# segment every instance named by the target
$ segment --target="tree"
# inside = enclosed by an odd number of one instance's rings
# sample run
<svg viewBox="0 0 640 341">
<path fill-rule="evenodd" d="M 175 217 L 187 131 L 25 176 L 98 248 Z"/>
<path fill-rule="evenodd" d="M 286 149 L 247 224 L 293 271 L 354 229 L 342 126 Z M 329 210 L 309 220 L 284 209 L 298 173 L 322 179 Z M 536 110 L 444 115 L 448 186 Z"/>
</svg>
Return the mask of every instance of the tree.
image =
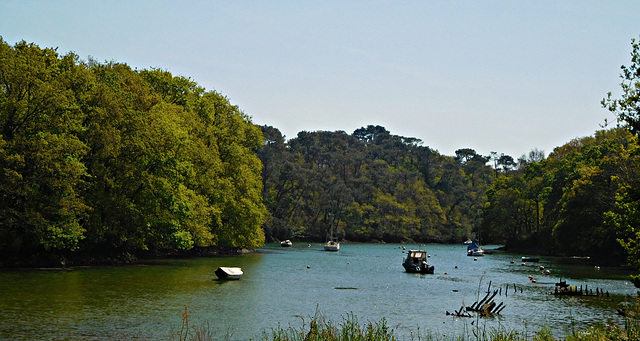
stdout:
<svg viewBox="0 0 640 341">
<path fill-rule="evenodd" d="M 52 50 L 21 42 L 11 47 L 0 38 L 0 170 L 0 253 L 16 258 L 27 255 L 35 259 L 40 256 L 71 257 L 110 257 L 144 251 L 160 253 L 189 249 L 196 246 L 255 247 L 262 245 L 265 239 L 261 228 L 267 214 L 262 198 L 261 163 L 254 151 L 263 144 L 262 133 L 238 107 L 231 104 L 227 98 L 213 91 L 208 92 L 189 78 L 172 76 L 169 72 L 157 69 L 137 71 L 122 63 L 82 63 L 72 52 L 62 57 Z"/>
<path fill-rule="evenodd" d="M 628 263 L 640 272 L 640 232 L 638 228 L 640 220 L 640 176 L 640 151 L 637 140 L 640 135 L 640 40 L 632 39 L 631 65 L 627 66 L 621 65 L 622 74 L 619 76 L 623 79 L 620 85 L 623 93 L 620 99 L 613 99 L 610 91 L 606 99 L 602 99 L 601 105 L 616 115 L 618 125 L 622 125 L 637 137 L 634 142 L 624 147 L 618 158 L 618 168 L 624 170 L 612 178 L 617 187 L 615 199 L 615 208 L 605 213 L 605 220 L 610 224 L 616 227 L 619 235 L 619 241 L 624 248 L 628 255 Z M 640 288 L 640 274 L 631 277 L 636 286 Z"/>
<path fill-rule="evenodd" d="M 88 150 L 86 144 L 77 137 L 83 129 L 82 123 L 85 117 L 79 102 L 80 92 L 91 85 L 90 77 L 84 66 L 77 64 L 77 55 L 71 54 L 60 57 L 54 49 L 43 49 L 23 41 L 11 47 L 0 38 L 0 167 L 3 173 L 0 179 L 0 248 L 5 253 L 33 253 L 42 250 L 75 250 L 86 233 L 81 223 L 90 209 L 82 197 L 88 175 L 82 159 Z"/>
<path fill-rule="evenodd" d="M 623 92 L 622 97 L 618 99 L 612 99 L 612 95 L 609 91 L 607 98 L 603 99 L 601 103 L 604 108 L 606 108 L 617 116 L 617 122 L 630 130 L 634 134 L 640 136 L 640 40 L 636 41 L 633 37 L 631 40 L 632 49 L 631 56 L 631 66 L 621 66 L 622 73 L 620 76 L 622 79 L 621 87 Z"/>
</svg>

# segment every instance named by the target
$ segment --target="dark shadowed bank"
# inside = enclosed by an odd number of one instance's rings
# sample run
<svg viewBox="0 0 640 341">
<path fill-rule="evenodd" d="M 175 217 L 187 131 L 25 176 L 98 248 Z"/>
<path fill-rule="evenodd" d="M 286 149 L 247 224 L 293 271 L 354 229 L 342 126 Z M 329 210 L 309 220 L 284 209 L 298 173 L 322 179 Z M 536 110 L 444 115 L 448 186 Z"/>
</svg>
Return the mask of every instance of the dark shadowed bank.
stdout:
<svg viewBox="0 0 640 341">
<path fill-rule="evenodd" d="M 67 254 L 57 253 L 59 254 L 45 253 L 28 255 L 6 255 L 0 258 L 0 269 L 5 268 L 58 268 L 82 266 L 99 266 L 122 265 L 129 265 L 143 263 L 146 261 L 163 258 L 185 258 L 208 257 L 218 257 L 235 255 L 256 252 L 256 249 L 222 247 L 194 247 L 193 249 L 187 250 L 176 250 L 164 252 L 124 252 L 113 255 L 108 255 L 79 253 Z"/>
</svg>

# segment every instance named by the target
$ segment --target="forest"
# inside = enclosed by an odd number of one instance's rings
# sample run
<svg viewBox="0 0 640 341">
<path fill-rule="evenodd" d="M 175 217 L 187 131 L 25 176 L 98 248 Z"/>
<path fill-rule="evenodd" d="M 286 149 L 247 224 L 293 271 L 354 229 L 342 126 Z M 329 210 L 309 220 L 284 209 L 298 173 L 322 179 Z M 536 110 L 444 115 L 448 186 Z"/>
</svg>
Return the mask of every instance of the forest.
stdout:
<svg viewBox="0 0 640 341">
<path fill-rule="evenodd" d="M 415 138 L 395 135 L 382 126 L 370 125 L 351 132 L 303 131 L 287 141 L 276 127 L 253 125 L 251 118 L 222 94 L 202 88 L 193 80 L 161 69 L 135 70 L 123 63 L 84 61 L 74 54 L 59 55 L 56 50 L 21 41 L 12 47 L 0 38 L 0 237 L 0 266 L 50 263 L 56 265 L 121 261 L 136 257 L 175 254 L 186 250 L 256 248 L 267 242 L 288 239 L 300 241 L 326 241 L 331 233 L 340 240 L 354 242 L 459 243 L 471 237 L 485 244 L 504 244 L 507 249 L 548 254 L 597 257 L 618 263 L 628 257 L 629 264 L 640 269 L 637 228 L 640 218 L 640 175 L 639 120 L 640 60 L 637 42 L 632 39 L 632 65 L 622 68 L 622 98 L 605 97 L 601 105 L 616 115 L 617 124 L 557 147 L 548 154 L 536 149 L 517 158 L 497 152 L 481 156 L 471 147 L 457 150 L 453 156 L 442 155 Z"/>
<path fill-rule="evenodd" d="M 264 244 L 262 225 L 268 211 L 262 201 L 261 163 L 254 152 L 263 142 L 260 128 L 252 124 L 247 116 L 224 96 L 214 91 L 206 91 L 195 82 L 159 69 L 137 71 L 121 63 L 82 62 L 73 52 L 62 56 L 54 50 L 23 42 L 10 46 L 0 39 L 0 166 L 2 170 L 0 181 L 0 265 L 43 263 L 72 264 L 79 262 L 124 261 L 141 253 L 152 255 L 200 247 L 254 248 Z"/>
</svg>

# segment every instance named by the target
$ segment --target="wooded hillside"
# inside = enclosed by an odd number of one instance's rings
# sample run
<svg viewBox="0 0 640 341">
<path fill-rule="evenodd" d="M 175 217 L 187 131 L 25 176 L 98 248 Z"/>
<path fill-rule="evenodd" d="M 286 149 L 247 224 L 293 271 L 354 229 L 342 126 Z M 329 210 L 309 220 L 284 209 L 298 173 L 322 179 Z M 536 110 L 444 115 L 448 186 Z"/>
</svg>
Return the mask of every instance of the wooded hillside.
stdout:
<svg viewBox="0 0 640 341">
<path fill-rule="evenodd" d="M 336 238 L 353 241 L 460 243 L 468 238 L 480 238 L 483 243 L 505 243 L 510 249 L 605 258 L 615 261 L 627 255 L 631 264 L 640 269 L 639 243 L 640 151 L 638 140 L 638 92 L 640 88 L 639 45 L 633 40 L 632 66 L 623 67 L 623 98 L 603 100 L 603 105 L 617 115 L 619 127 L 595 132 L 594 136 L 574 139 L 549 154 L 536 150 L 517 159 L 505 154 L 478 155 L 473 148 L 458 149 L 455 156 L 442 155 L 415 138 L 395 135 L 380 126 L 365 126 L 349 134 L 343 131 L 302 132 L 286 142 L 278 128 L 254 125 L 248 116 L 221 94 L 203 89 L 194 81 L 160 69 L 133 70 L 125 64 L 82 61 L 74 54 L 59 55 L 56 51 L 24 42 L 11 46 L 0 40 L 0 265 L 35 264 L 48 257 L 58 263 L 76 259 L 87 261 L 138 253 L 165 254 L 196 247 L 251 248 L 262 246 L 266 240 L 326 241 L 332 229 Z"/>
<path fill-rule="evenodd" d="M 246 115 L 219 93 L 204 90 L 193 81 L 158 69 L 138 71 L 119 63 L 82 62 L 72 53 L 61 56 L 56 51 L 23 42 L 10 46 L 0 39 L 0 168 L 0 253 L 4 262 L 31 262 L 30 258 L 51 255 L 64 259 L 82 255 L 109 256 L 142 251 L 157 253 L 190 248 L 194 246 L 255 247 L 263 245 L 264 237 L 261 227 L 267 213 L 262 201 L 261 164 L 254 152 L 264 142 L 260 129 L 251 123 Z"/>
<path fill-rule="evenodd" d="M 382 126 L 370 126 L 358 129 L 351 134 L 340 131 L 301 132 L 294 138 L 285 142 L 280 132 L 274 127 L 262 127 L 267 142 L 257 153 L 263 162 L 264 201 L 271 214 L 265 225 L 266 236 L 277 239 L 326 240 L 333 228 L 339 238 L 354 241 L 415 242 L 445 242 L 460 243 L 475 235 L 480 226 L 482 210 L 486 203 L 486 190 L 496 174 L 486 163 L 490 158 L 479 155 L 472 149 L 458 150 L 456 157 L 444 156 L 421 144 L 421 140 L 393 135 Z"/>
</svg>

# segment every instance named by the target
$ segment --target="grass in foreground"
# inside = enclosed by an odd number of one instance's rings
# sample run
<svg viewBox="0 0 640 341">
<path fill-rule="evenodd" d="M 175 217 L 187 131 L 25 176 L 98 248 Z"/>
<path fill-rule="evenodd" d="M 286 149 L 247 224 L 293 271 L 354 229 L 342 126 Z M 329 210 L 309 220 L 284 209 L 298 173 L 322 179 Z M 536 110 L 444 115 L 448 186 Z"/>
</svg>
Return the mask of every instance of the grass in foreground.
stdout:
<svg viewBox="0 0 640 341">
<path fill-rule="evenodd" d="M 386 318 L 376 322 L 360 323 L 354 314 L 349 314 L 340 322 L 336 324 L 323 318 L 317 314 L 307 322 L 303 318 L 302 326 L 298 328 L 291 327 L 285 328 L 280 327 L 264 332 L 262 336 L 254 341 L 272 341 L 557 341 L 561 340 L 568 341 L 621 341 L 640 340 L 640 300 L 636 300 L 635 304 L 625 311 L 626 317 L 624 326 L 604 325 L 596 325 L 582 331 L 576 331 L 562 338 L 554 338 L 549 329 L 544 327 L 533 335 L 529 337 L 515 330 L 497 329 L 483 330 L 479 328 L 471 329 L 466 336 L 455 337 L 437 336 L 429 333 L 422 335 L 411 335 L 407 337 L 397 338 L 394 334 L 394 330 L 387 325 Z M 228 333 L 223 338 L 218 338 L 210 330 L 208 326 L 200 327 L 190 325 L 187 306 L 182 316 L 182 325 L 179 331 L 172 336 L 171 340 L 187 341 L 216 341 L 223 340 L 228 341 L 234 338 Z"/>
</svg>

